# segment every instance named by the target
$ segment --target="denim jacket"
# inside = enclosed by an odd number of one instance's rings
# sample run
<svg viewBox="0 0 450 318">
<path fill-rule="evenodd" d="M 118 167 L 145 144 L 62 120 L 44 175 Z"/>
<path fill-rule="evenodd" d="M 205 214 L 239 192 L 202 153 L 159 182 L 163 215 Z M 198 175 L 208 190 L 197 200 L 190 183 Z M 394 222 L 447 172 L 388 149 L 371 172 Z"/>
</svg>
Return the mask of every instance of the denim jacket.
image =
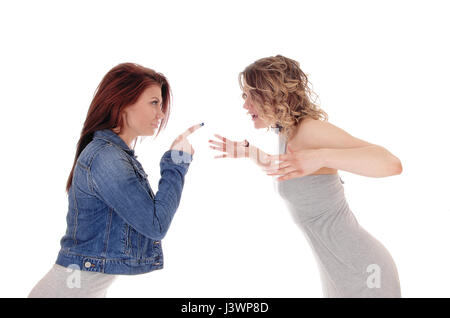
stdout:
<svg viewBox="0 0 450 318">
<path fill-rule="evenodd" d="M 110 129 L 94 131 L 93 140 L 84 148 L 77 160 L 68 197 L 67 230 L 60 242 L 61 246 L 56 263 L 65 267 L 74 266 L 82 270 L 112 274 L 123 274 L 130 275 L 144 273 L 163 268 L 163 255 L 161 241 L 165 236 L 180 202 L 185 176 L 192 158 L 191 154 L 176 150 L 169 150 L 163 154 L 160 163 L 161 178 L 158 185 L 158 192 L 154 194 L 147 179 L 147 175 L 134 153 L 121 138 Z"/>
</svg>

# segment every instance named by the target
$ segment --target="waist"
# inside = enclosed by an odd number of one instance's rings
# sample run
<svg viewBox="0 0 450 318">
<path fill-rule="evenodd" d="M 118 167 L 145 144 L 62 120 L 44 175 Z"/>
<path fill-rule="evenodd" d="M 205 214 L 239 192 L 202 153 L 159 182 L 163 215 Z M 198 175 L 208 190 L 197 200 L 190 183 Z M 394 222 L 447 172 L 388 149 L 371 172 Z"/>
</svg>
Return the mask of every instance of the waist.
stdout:
<svg viewBox="0 0 450 318">
<path fill-rule="evenodd" d="M 279 182 L 277 188 L 278 193 L 284 200 L 290 211 L 295 213 L 300 219 L 304 220 L 317 217 L 323 214 L 344 209 L 348 209 L 348 205 L 345 197 L 345 193 L 341 178 L 338 174 L 319 174 L 317 175 L 310 175 Z"/>
<path fill-rule="evenodd" d="M 309 175 L 278 182 L 277 187 L 278 194 L 288 201 L 295 201 L 304 202 L 304 200 L 315 201 L 320 202 L 329 199 L 329 200 L 338 199 L 345 196 L 344 193 L 343 181 L 338 174 L 318 174 L 314 175 Z"/>
</svg>

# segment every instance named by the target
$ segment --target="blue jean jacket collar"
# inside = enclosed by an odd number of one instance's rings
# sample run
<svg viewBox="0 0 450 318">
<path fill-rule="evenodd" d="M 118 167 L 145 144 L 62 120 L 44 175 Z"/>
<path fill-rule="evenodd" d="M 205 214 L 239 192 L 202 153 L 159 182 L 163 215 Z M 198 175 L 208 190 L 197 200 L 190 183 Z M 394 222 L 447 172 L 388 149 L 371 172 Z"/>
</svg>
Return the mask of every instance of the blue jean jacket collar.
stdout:
<svg viewBox="0 0 450 318">
<path fill-rule="evenodd" d="M 111 142 L 123 149 L 126 152 L 132 156 L 136 157 L 137 159 L 137 156 L 135 156 L 134 150 L 130 149 L 123 139 L 110 129 L 104 129 L 102 130 L 98 130 L 94 132 L 94 136 L 93 138 L 103 139 Z"/>
</svg>

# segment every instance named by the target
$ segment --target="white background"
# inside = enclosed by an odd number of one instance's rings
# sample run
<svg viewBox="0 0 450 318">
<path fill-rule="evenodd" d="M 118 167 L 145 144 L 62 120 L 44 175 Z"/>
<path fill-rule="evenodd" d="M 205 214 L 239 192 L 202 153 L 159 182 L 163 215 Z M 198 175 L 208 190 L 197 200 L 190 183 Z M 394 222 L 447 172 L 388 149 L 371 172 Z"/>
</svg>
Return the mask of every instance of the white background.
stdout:
<svg viewBox="0 0 450 318">
<path fill-rule="evenodd" d="M 297 60 L 310 79 L 330 122 L 356 137 L 385 147 L 402 161 L 403 174 L 386 178 L 370 178 L 339 170 L 349 205 L 361 225 L 386 246 L 398 266 L 403 297 L 449 297 L 449 207 L 448 136 L 450 52 L 448 42 L 449 27 L 447 1 L 277 1 L 76 1 L 26 1 L 0 2 L 1 59 L 0 76 L 2 125 L 0 245 L 0 297 L 26 297 L 31 289 L 47 272 L 55 261 L 66 226 L 65 220 L 68 204 L 65 186 L 74 158 L 76 146 L 94 91 L 105 73 L 121 62 L 135 62 L 154 69 L 168 76 L 174 95 L 173 111 L 166 131 L 156 139 L 148 137 L 136 146 L 136 154 L 149 175 L 149 180 L 156 193 L 159 176 L 159 160 L 176 136 L 190 126 L 204 121 L 206 125 L 188 138 L 196 151 L 187 175 L 181 203 L 164 242 L 165 269 L 142 275 L 119 277 L 108 292 L 108 297 L 322 297 L 319 273 L 311 250 L 301 231 L 294 224 L 282 200 L 274 191 L 273 180 L 247 159 L 212 159 L 217 153 L 207 147 L 215 132 L 237 141 L 246 138 L 267 152 L 276 152 L 276 137 L 273 133 L 255 129 L 244 108 L 237 79 L 240 71 L 259 58 L 280 54 Z"/>
</svg>

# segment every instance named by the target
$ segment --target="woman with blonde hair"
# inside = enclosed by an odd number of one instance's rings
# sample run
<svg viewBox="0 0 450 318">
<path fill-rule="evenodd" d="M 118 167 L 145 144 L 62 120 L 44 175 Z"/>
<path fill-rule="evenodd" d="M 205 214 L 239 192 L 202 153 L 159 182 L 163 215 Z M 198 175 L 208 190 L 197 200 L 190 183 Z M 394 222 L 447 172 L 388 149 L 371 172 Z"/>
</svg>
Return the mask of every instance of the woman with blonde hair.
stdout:
<svg viewBox="0 0 450 318">
<path fill-rule="evenodd" d="M 146 67 L 132 63 L 122 63 L 112 68 L 103 78 L 97 89 L 88 111 L 77 147 L 74 162 L 66 184 L 68 196 L 67 229 L 60 242 L 61 247 L 52 268 L 30 292 L 29 297 L 72 298 L 77 297 L 88 298 L 105 297 L 109 287 L 118 275 L 134 275 L 146 273 L 163 268 L 162 240 L 166 234 L 180 202 L 186 173 L 193 158 L 194 151 L 186 137 L 204 124 L 195 125 L 177 137 L 169 149 L 163 155 L 160 162 L 160 177 L 156 194 L 152 191 L 145 172 L 134 151 L 137 137 L 158 134 L 167 123 L 170 114 L 171 92 L 168 81 L 164 75 Z"/>
<path fill-rule="evenodd" d="M 272 57 L 262 58 L 249 65 L 239 75 L 239 82 L 243 93 L 244 107 L 252 117 L 255 128 L 270 128 L 279 135 L 280 155 L 270 155 L 251 145 L 247 140 L 236 142 L 216 134 L 219 141 L 209 140 L 211 148 L 225 152 L 215 158 L 250 158 L 270 175 L 282 175 L 277 180 L 277 191 L 284 200 L 295 222 L 299 226 L 313 250 L 319 269 L 324 297 L 401 297 L 400 284 L 397 269 L 394 261 L 387 249 L 358 223 L 345 198 L 343 182 L 338 173 L 341 170 L 369 177 L 384 177 L 400 174 L 403 169 L 400 160 L 382 147 L 354 137 L 342 129 L 328 122 L 328 114 L 317 105 L 306 74 L 301 70 L 298 62 L 280 55 Z"/>
</svg>

